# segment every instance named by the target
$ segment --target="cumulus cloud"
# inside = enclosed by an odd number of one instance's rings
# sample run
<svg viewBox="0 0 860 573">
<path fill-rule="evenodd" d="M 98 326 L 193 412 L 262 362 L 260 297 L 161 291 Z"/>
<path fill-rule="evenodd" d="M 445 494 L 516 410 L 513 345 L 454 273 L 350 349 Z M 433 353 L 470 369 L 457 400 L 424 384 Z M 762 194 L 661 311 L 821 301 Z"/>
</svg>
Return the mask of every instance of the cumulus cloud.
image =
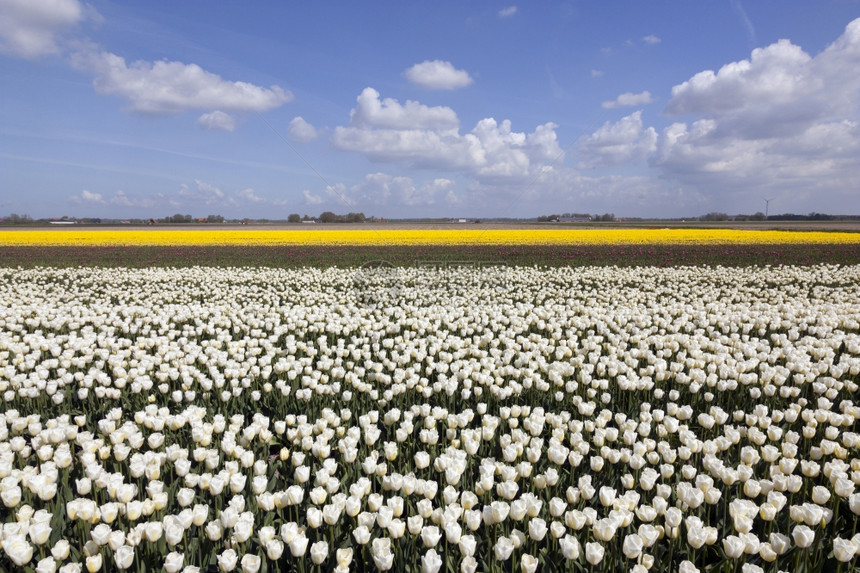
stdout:
<svg viewBox="0 0 860 573">
<path fill-rule="evenodd" d="M 201 115 L 197 120 L 198 125 L 204 129 L 211 130 L 223 130 L 232 132 L 235 128 L 235 118 L 228 114 L 219 110 L 215 110 L 215 111 Z"/>
<path fill-rule="evenodd" d="M 718 124 L 714 120 L 702 119 L 691 124 L 675 123 L 665 129 L 662 135 L 656 162 L 667 174 L 683 180 L 720 189 L 740 185 L 747 190 L 755 188 L 774 189 L 780 192 L 826 188 L 843 194 L 855 190 L 860 183 L 860 129 L 854 120 L 819 124 L 796 136 L 758 139 L 720 137 L 717 132 Z"/>
<path fill-rule="evenodd" d="M 655 150 L 658 137 L 656 130 L 652 127 L 644 128 L 640 110 L 614 123 L 607 122 L 599 129 L 579 142 L 579 149 L 584 158 L 581 163 L 581 167 L 588 168 L 607 167 L 642 161 Z"/>
<path fill-rule="evenodd" d="M 458 129 L 459 121 L 454 111 L 446 107 L 429 107 L 410 101 L 403 105 L 393 99 L 379 100 L 379 93 L 367 87 L 358 98 L 358 106 L 350 112 L 350 126 L 339 126 L 334 130 L 332 141 L 336 148 L 360 153 L 375 161 L 398 162 L 417 168 L 437 168 L 468 173 L 483 177 L 525 177 L 537 165 L 551 162 L 561 157 L 562 151 L 558 145 L 555 124 L 549 123 L 539 126 L 531 133 L 514 132 L 509 120 L 498 122 L 492 118 L 482 119 L 468 134 L 461 134 Z"/>
<path fill-rule="evenodd" d="M 501 9 L 498 13 L 499 18 L 505 18 L 510 17 L 517 13 L 518 8 L 514 5 Z"/>
<path fill-rule="evenodd" d="M 451 197 L 455 197 L 454 192 L 455 182 L 446 178 L 436 178 L 422 186 L 426 195 L 431 197 L 434 202 L 437 196 L 444 194 L 446 200 Z"/>
<path fill-rule="evenodd" d="M 321 204 L 324 202 L 324 198 L 322 196 L 316 195 L 312 193 L 308 189 L 302 191 L 305 201 L 306 205 L 312 206 Z"/>
<path fill-rule="evenodd" d="M 292 139 L 301 143 L 307 143 L 317 138 L 319 134 L 315 127 L 304 120 L 301 116 L 297 116 L 289 123 L 289 134 Z"/>
<path fill-rule="evenodd" d="M 247 188 L 235 193 L 238 198 L 247 202 L 256 203 L 262 203 L 266 202 L 266 199 L 256 194 L 252 188 Z"/>
<path fill-rule="evenodd" d="M 102 194 L 89 191 L 85 189 L 81 191 L 80 195 L 75 195 L 70 198 L 71 202 L 80 204 L 101 205 L 107 204 L 102 195 Z"/>
<path fill-rule="evenodd" d="M 351 198 L 350 203 L 371 203 L 377 205 L 383 205 L 388 203 L 391 196 L 394 193 L 411 195 L 414 191 L 414 185 L 412 180 L 407 177 L 393 177 L 384 173 L 366 174 L 364 181 L 352 187 L 349 192 Z"/>
<path fill-rule="evenodd" d="M 454 182 L 446 178 L 437 178 L 422 184 L 417 184 L 411 177 L 401 176 L 394 176 L 381 172 L 366 175 L 363 181 L 352 187 L 345 193 L 351 204 L 396 205 L 414 206 L 419 205 L 432 205 L 437 202 L 439 197 L 453 192 Z"/>
<path fill-rule="evenodd" d="M 260 205 L 286 205 L 286 200 L 272 200 L 258 194 L 254 189 L 249 187 L 229 193 L 218 187 L 202 180 L 195 179 L 193 185 L 183 184 L 175 195 L 170 201 L 170 205 L 192 207 L 202 205 L 214 207 L 234 207 L 251 204 Z M 118 205 L 120 200 L 125 201 L 126 197 L 116 197 Z M 142 205 L 140 200 L 132 200 L 137 205 Z"/>
<path fill-rule="evenodd" d="M 147 196 L 131 196 L 122 190 L 117 190 L 111 197 L 106 197 L 100 193 L 91 192 L 87 190 L 83 190 L 81 194 L 70 197 L 70 202 L 78 205 L 97 206 L 106 206 L 130 208 L 147 208 L 172 205 L 163 194 L 159 193 Z"/>
<path fill-rule="evenodd" d="M 95 75 L 94 86 L 98 93 L 122 97 L 130 103 L 128 110 L 140 113 L 160 115 L 180 112 L 193 109 L 216 109 L 239 112 L 261 112 L 277 107 L 292 100 L 292 94 L 278 86 L 265 88 L 241 81 L 229 81 L 196 65 L 173 61 L 161 61 L 155 62 L 137 61 L 129 64 L 120 56 L 104 51 L 74 54 L 72 61 L 75 66 Z"/>
<path fill-rule="evenodd" d="M 430 107 L 408 99 L 405 104 L 400 104 L 397 100 L 392 98 L 380 99 L 380 95 L 374 88 L 366 87 L 357 98 L 357 105 L 350 113 L 350 121 L 351 125 L 362 128 L 379 128 L 399 130 L 416 129 L 456 129 L 459 125 L 459 121 L 455 112 L 451 108 L 443 106 Z"/>
<path fill-rule="evenodd" d="M 219 188 L 213 185 L 198 179 L 194 179 L 195 186 L 191 187 L 186 184 L 182 184 L 177 194 L 182 200 L 209 205 L 216 205 L 223 204 L 227 199 L 226 194 Z"/>
<path fill-rule="evenodd" d="M 629 107 L 643 105 L 651 103 L 653 101 L 651 93 L 648 91 L 644 91 L 638 94 L 635 94 L 631 92 L 626 92 L 620 95 L 615 100 L 602 102 L 602 108 L 607 109 L 613 109 L 621 107 Z"/>
<path fill-rule="evenodd" d="M 648 35 L 642 38 L 642 40 L 646 43 L 650 45 L 655 45 L 661 43 L 662 39 L 657 36 L 653 35 Z"/>
<path fill-rule="evenodd" d="M 59 52 L 58 37 L 64 32 L 78 24 L 85 16 L 85 8 L 76 0 L 0 0 L 0 52 L 11 54 L 30 59 Z"/>
<path fill-rule="evenodd" d="M 860 79 L 855 70 L 860 69 L 860 18 L 848 24 L 843 35 L 814 58 L 786 39 L 753 51 L 749 59 L 727 64 L 717 71 L 703 71 L 672 89 L 672 97 L 665 110 L 668 114 L 693 116 L 690 123 L 677 122 L 664 129 L 655 162 L 667 175 L 684 181 L 719 188 L 742 182 L 745 189 L 775 189 L 780 192 L 813 193 L 829 192 L 831 197 L 844 196 L 860 184 L 860 135 L 857 110 L 860 106 Z"/>
<path fill-rule="evenodd" d="M 111 203 L 120 206 L 133 206 L 133 200 L 122 190 L 117 190 L 114 197 L 111 199 Z"/>
<path fill-rule="evenodd" d="M 468 86 L 473 80 L 465 70 L 458 70 L 448 61 L 433 60 L 416 64 L 406 70 L 405 75 L 410 82 L 423 88 L 437 90 L 451 90 Z"/>
<path fill-rule="evenodd" d="M 856 114 L 860 76 L 851 72 L 860 61 L 860 18 L 847 25 L 844 35 L 814 58 L 788 40 L 781 40 L 766 47 L 753 50 L 750 59 L 729 63 L 716 72 L 707 70 L 672 88 L 672 97 L 666 108 L 667 113 L 676 115 L 693 114 L 714 118 L 719 122 L 721 131 L 729 130 L 750 136 L 777 132 L 783 135 L 799 133 L 820 121 Z"/>
<path fill-rule="evenodd" d="M 423 168 L 467 169 L 484 161 L 480 144 L 474 136 L 462 137 L 458 134 L 424 129 L 402 130 L 361 128 L 352 126 L 346 127 L 339 126 L 335 129 L 332 139 L 333 144 L 341 150 L 357 152 L 366 156 L 373 161 L 392 162 L 401 162 L 410 167 Z"/>
<path fill-rule="evenodd" d="M 156 206 L 163 202 L 165 198 L 162 194 L 158 194 L 148 197 L 130 196 L 122 190 L 117 190 L 114 195 L 110 198 L 109 203 L 114 206 L 139 208 Z"/>
<path fill-rule="evenodd" d="M 93 85 L 98 93 L 121 97 L 129 103 L 128 110 L 139 113 L 161 115 L 196 109 L 208 110 L 197 119 L 203 129 L 220 129 L 231 131 L 235 128 L 235 119 L 226 112 L 262 112 L 279 106 L 292 100 L 293 94 L 276 85 L 267 88 L 240 81 L 229 81 L 196 65 L 173 61 L 146 62 L 138 61 L 129 64 L 120 56 L 94 47 L 88 40 L 79 38 L 69 58 L 73 66 L 94 76 Z M 0 0 L 0 52 L 31 58 L 61 52 L 61 36 L 83 20 L 97 20 L 101 18 L 94 9 L 75 0 Z"/>
</svg>

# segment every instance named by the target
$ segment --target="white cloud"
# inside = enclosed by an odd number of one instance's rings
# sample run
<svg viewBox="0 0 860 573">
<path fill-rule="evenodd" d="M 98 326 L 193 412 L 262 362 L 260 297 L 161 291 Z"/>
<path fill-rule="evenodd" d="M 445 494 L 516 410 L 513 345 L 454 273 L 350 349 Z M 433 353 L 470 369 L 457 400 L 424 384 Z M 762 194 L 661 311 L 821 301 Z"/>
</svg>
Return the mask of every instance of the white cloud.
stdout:
<svg viewBox="0 0 860 573">
<path fill-rule="evenodd" d="M 498 13 L 499 18 L 505 18 L 510 17 L 517 13 L 518 8 L 514 5 L 501 9 Z"/>
<path fill-rule="evenodd" d="M 460 124 L 455 112 L 451 108 L 442 106 L 429 107 L 414 101 L 407 100 L 402 106 L 396 99 L 388 98 L 380 101 L 380 94 L 372 88 L 366 87 L 357 98 L 358 105 L 350 113 L 350 121 L 351 125 L 362 128 L 379 128 L 399 130 L 422 129 L 456 129 Z"/>
<path fill-rule="evenodd" d="M 208 130 L 224 130 L 232 132 L 235 128 L 235 118 L 228 114 L 219 110 L 215 110 L 215 111 L 201 115 L 198 119 L 197 123 L 201 127 Z"/>
<path fill-rule="evenodd" d="M 351 204 L 363 203 L 371 203 L 377 205 L 386 205 L 394 192 L 404 193 L 411 195 L 414 191 L 414 185 L 411 179 L 407 177 L 393 177 L 384 173 L 366 174 L 364 181 L 350 188 Z"/>
<path fill-rule="evenodd" d="M 253 203 L 262 203 L 266 202 L 266 199 L 257 195 L 252 188 L 246 188 L 236 193 L 237 197 L 242 200 Z"/>
<path fill-rule="evenodd" d="M 151 62 L 137 61 L 129 65 L 123 57 L 103 51 L 75 54 L 72 59 L 74 65 L 95 75 L 94 86 L 98 93 L 122 97 L 130 103 L 129 109 L 135 112 L 149 114 L 164 114 L 180 112 L 192 109 L 218 109 L 240 112 L 261 112 L 277 107 L 292 100 L 292 94 L 278 86 L 265 88 L 241 81 L 229 81 L 194 64 L 166 61 Z"/>
<path fill-rule="evenodd" d="M 483 161 L 483 153 L 477 140 L 474 136 L 461 137 L 458 133 L 444 133 L 439 131 L 418 129 L 412 130 L 372 129 L 339 126 L 335 129 L 332 139 L 333 145 L 342 150 L 356 152 L 365 155 L 373 161 L 394 162 L 401 162 L 410 167 L 422 168 L 467 169 Z"/>
<path fill-rule="evenodd" d="M 443 90 L 451 90 L 468 86 L 473 80 L 465 70 L 458 70 L 448 61 L 433 60 L 416 64 L 406 70 L 405 75 L 410 82 L 426 89 Z"/>
<path fill-rule="evenodd" d="M 435 197 L 437 194 L 444 193 L 448 194 L 453 193 L 453 189 L 455 185 L 455 182 L 446 178 L 435 178 L 434 180 L 424 185 L 424 189 Z"/>
<path fill-rule="evenodd" d="M 412 178 L 403 176 L 394 176 L 379 172 L 366 175 L 362 182 L 350 188 L 348 195 L 350 204 L 365 204 L 382 205 L 395 204 L 408 206 L 425 205 L 433 205 L 441 194 L 453 192 L 454 181 L 444 178 L 437 178 L 419 185 L 415 183 Z"/>
<path fill-rule="evenodd" d="M 132 206 L 133 202 L 131 198 L 122 190 L 117 190 L 114 196 L 111 200 L 111 203 L 120 206 Z"/>
<path fill-rule="evenodd" d="M 651 45 L 655 45 L 661 43 L 662 39 L 654 35 L 648 35 L 642 38 L 642 40 L 646 43 Z"/>
<path fill-rule="evenodd" d="M 289 123 L 289 133 L 291 138 L 301 143 L 307 143 L 317 138 L 319 134 L 313 125 L 304 120 L 301 116 L 297 116 Z"/>
<path fill-rule="evenodd" d="M 656 150 L 657 132 L 653 127 L 643 128 L 640 110 L 623 118 L 615 123 L 606 123 L 594 133 L 579 142 L 579 149 L 584 157 L 581 163 L 581 167 L 588 168 L 606 167 L 642 161 L 651 153 Z"/>
<path fill-rule="evenodd" d="M 117 190 L 114 195 L 108 202 L 112 205 L 122 207 L 148 208 L 156 206 L 164 202 L 165 197 L 161 194 L 149 197 L 133 197 L 128 195 L 122 190 Z"/>
<path fill-rule="evenodd" d="M 811 210 L 826 210 L 821 201 L 828 200 L 835 206 L 838 197 L 847 198 L 860 186 L 860 77 L 855 71 L 860 68 L 860 18 L 847 25 L 842 36 L 814 58 L 786 39 L 752 51 L 750 59 L 727 64 L 717 72 L 703 71 L 674 88 L 666 113 L 692 116 L 691 123 L 677 122 L 663 131 L 654 163 L 669 177 L 686 183 L 699 185 L 715 194 L 730 189 L 743 189 L 745 193 L 791 194 L 794 201 L 806 201 Z"/>
<path fill-rule="evenodd" d="M 195 178 L 193 186 L 183 184 L 172 201 L 171 205 L 193 208 L 203 205 L 213 207 L 237 207 L 250 204 L 259 205 L 283 205 L 287 203 L 284 199 L 272 200 L 265 197 L 258 195 L 254 189 L 249 187 L 234 192 L 228 193 L 216 186 Z"/>
<path fill-rule="evenodd" d="M 71 202 L 80 204 L 101 205 L 107 204 L 103 198 L 102 194 L 88 191 L 87 189 L 82 190 L 80 195 L 75 195 L 70 198 Z"/>
<path fill-rule="evenodd" d="M 590 73 L 592 78 L 598 78 L 603 76 L 604 72 L 600 70 L 594 69 L 592 69 Z"/>
<path fill-rule="evenodd" d="M 648 104 L 653 102 L 652 96 L 649 91 L 644 91 L 638 94 L 627 92 L 620 95 L 613 101 L 606 101 L 602 103 L 602 108 L 607 109 L 613 109 L 621 107 L 628 107 Z"/>
<path fill-rule="evenodd" d="M 307 189 L 302 191 L 305 201 L 306 205 L 313 206 L 318 205 L 323 203 L 324 201 L 323 197 L 313 194 Z"/>
<path fill-rule="evenodd" d="M 0 51 L 30 59 L 59 52 L 58 37 L 65 31 L 76 25 L 84 18 L 85 8 L 76 0 L 0 0 Z"/>
<path fill-rule="evenodd" d="M 195 187 L 192 188 L 185 184 L 182 184 L 177 194 L 184 201 L 195 203 L 201 203 L 207 205 L 219 205 L 228 202 L 226 195 L 220 188 L 195 178 Z"/>
<path fill-rule="evenodd" d="M 819 124 L 798 135 L 789 137 L 755 139 L 718 136 L 718 122 L 703 118 L 691 124 L 677 123 L 666 128 L 661 138 L 656 162 L 668 175 L 686 182 L 702 185 L 719 192 L 734 188 L 748 191 L 773 189 L 779 193 L 813 189 L 828 189 L 839 194 L 853 193 L 860 183 L 860 129 L 857 122 L 847 121 Z"/>
<path fill-rule="evenodd" d="M 796 134 L 821 121 L 856 115 L 860 89 L 860 76 L 853 72 L 860 63 L 860 18 L 847 25 L 844 35 L 814 58 L 786 39 L 765 47 L 753 50 L 750 59 L 727 64 L 715 73 L 710 70 L 700 72 L 687 81 L 674 87 L 666 112 L 672 114 L 693 114 L 718 119 L 720 132 L 731 131 L 748 136 L 758 136 L 764 133 Z"/>
<path fill-rule="evenodd" d="M 512 131 L 510 120 L 505 120 L 500 123 L 492 118 L 481 119 L 469 134 L 460 134 L 458 129 L 459 121 L 454 111 L 446 107 L 429 108 L 416 102 L 409 102 L 404 106 L 391 98 L 380 102 L 378 92 L 367 87 L 358 99 L 359 105 L 350 114 L 350 126 L 338 126 L 334 131 L 332 142 L 339 149 L 361 153 L 375 161 L 399 162 L 413 168 L 436 168 L 467 173 L 481 177 L 527 177 L 532 169 L 560 158 L 562 152 L 558 144 L 554 124 L 549 123 L 539 126 L 530 134 Z"/>
<path fill-rule="evenodd" d="M 117 190 L 111 197 L 107 198 L 103 194 L 83 190 L 80 195 L 75 195 L 69 198 L 70 202 L 78 205 L 99 206 L 104 206 L 109 205 L 114 207 L 135 208 L 146 208 L 170 206 L 177 206 L 178 204 L 174 202 L 170 202 L 163 194 L 159 193 L 148 196 L 131 196 L 122 190 Z"/>
</svg>

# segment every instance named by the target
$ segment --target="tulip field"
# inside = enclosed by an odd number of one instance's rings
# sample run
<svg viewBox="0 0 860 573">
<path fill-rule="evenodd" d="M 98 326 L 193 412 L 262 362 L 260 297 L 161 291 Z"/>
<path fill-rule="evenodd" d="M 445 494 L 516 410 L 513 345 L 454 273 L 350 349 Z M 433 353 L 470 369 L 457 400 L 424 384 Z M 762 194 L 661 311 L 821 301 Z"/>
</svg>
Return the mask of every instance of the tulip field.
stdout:
<svg viewBox="0 0 860 573">
<path fill-rule="evenodd" d="M 132 265 L 69 262 L 0 265 L 0 571 L 269 572 L 359 571 L 499 572 L 503 571 L 760 572 L 852 571 L 860 568 L 860 403 L 860 265 L 857 234 L 836 251 L 827 241 L 801 247 L 753 243 L 730 252 L 759 253 L 754 265 L 740 256 L 667 264 L 657 256 L 626 266 L 618 252 L 647 253 L 648 244 L 615 243 L 615 261 L 544 264 L 544 259 L 475 265 L 461 262 L 500 248 L 528 254 L 529 245 L 460 246 L 440 264 L 411 264 L 399 259 L 361 266 L 357 250 L 346 265 L 241 263 L 241 257 L 190 265 L 144 262 L 133 246 L 87 246 L 131 251 Z M 766 252 L 796 254 L 792 264 L 771 264 Z M 16 245 L 17 253 L 48 246 Z"/>
</svg>

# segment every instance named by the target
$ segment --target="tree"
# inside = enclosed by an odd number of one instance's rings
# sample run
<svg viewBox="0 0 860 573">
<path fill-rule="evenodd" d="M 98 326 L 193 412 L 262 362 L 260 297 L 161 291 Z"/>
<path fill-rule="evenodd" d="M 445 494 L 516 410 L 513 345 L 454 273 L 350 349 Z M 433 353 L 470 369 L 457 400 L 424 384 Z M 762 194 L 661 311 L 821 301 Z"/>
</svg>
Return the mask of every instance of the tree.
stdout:
<svg viewBox="0 0 860 573">
<path fill-rule="evenodd" d="M 334 213 L 330 211 L 326 211 L 321 213 L 318 220 L 322 223 L 332 223 L 339 222 L 340 217 Z"/>
<path fill-rule="evenodd" d="M 23 224 L 33 222 L 30 216 L 26 214 L 22 215 L 18 215 L 17 213 L 12 213 L 7 217 L 7 222 L 13 224 Z"/>
<path fill-rule="evenodd" d="M 222 223 L 224 220 L 223 216 L 219 215 L 209 215 L 207 218 L 207 222 L 212 223 Z"/>
<path fill-rule="evenodd" d="M 300 223 L 302 219 L 300 215 L 295 213 L 289 215 L 287 221 L 290 223 Z"/>
</svg>

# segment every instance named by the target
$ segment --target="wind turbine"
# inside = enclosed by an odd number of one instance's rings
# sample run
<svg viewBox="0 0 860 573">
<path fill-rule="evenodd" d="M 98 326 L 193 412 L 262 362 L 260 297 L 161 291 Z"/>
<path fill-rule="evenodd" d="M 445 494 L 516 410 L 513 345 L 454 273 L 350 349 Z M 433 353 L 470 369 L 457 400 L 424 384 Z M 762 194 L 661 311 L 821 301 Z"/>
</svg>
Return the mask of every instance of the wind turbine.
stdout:
<svg viewBox="0 0 860 573">
<path fill-rule="evenodd" d="M 763 198 L 766 204 L 766 211 L 765 216 L 766 220 L 768 219 L 769 207 L 769 202 L 773 200 L 775 198 Z"/>
</svg>

